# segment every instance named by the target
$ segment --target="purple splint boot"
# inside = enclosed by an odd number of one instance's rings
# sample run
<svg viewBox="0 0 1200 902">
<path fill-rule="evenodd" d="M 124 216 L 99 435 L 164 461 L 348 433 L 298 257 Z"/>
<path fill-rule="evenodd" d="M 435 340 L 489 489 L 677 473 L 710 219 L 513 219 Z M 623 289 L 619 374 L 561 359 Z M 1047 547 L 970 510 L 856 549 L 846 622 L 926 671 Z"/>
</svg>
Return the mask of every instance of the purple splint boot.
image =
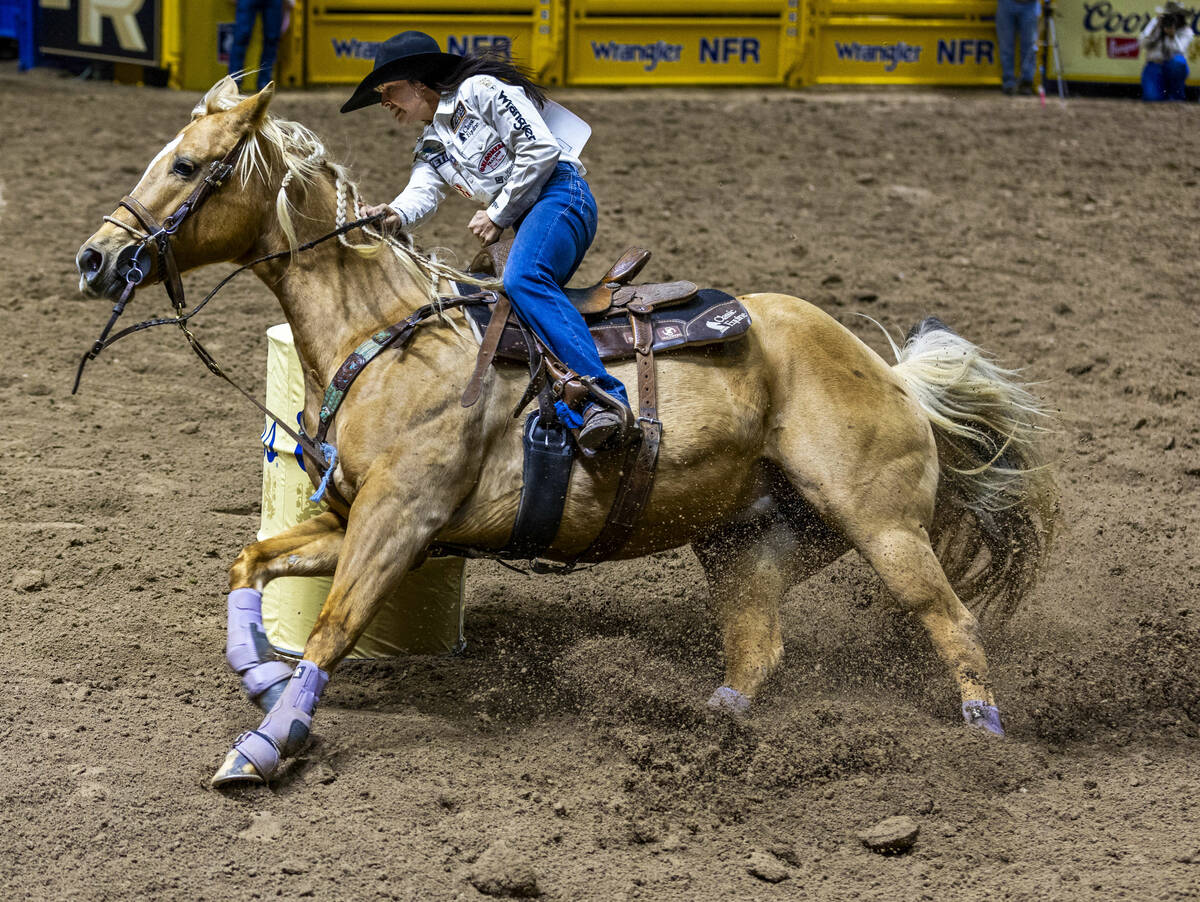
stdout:
<svg viewBox="0 0 1200 902">
<path fill-rule="evenodd" d="M 751 702 L 746 696 L 729 686 L 722 686 L 714 691 L 707 704 L 710 709 L 739 716 L 744 715 L 749 709 Z"/>
<path fill-rule="evenodd" d="M 249 698 L 265 711 L 270 711 L 282 693 L 291 674 L 291 668 L 286 664 L 273 658 L 273 649 L 266 637 L 261 610 L 261 593 L 254 589 L 243 588 L 231 591 L 228 600 L 226 659 L 232 669 L 241 675 L 244 688 Z"/>
<path fill-rule="evenodd" d="M 982 701 L 968 701 L 962 703 L 962 714 L 967 726 L 984 729 L 998 736 L 1006 736 L 1001 723 L 1000 713 L 997 707 L 993 705 L 989 705 Z"/>
<path fill-rule="evenodd" d="M 330 676 L 311 662 L 302 661 L 296 668 L 278 701 L 256 730 L 248 731 L 238 737 L 212 782 L 215 787 L 238 782 L 264 782 L 278 767 L 283 757 L 293 754 L 301 748 L 309 736 L 313 711 Z"/>
</svg>

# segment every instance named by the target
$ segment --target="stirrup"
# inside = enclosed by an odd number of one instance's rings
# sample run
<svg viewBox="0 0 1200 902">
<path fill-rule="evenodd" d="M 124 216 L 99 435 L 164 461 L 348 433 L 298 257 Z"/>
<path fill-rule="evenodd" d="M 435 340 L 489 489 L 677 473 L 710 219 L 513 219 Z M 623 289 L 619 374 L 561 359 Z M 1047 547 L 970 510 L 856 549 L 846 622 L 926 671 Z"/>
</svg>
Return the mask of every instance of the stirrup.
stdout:
<svg viewBox="0 0 1200 902">
<path fill-rule="evenodd" d="M 583 423 L 576 435 L 576 443 L 580 451 L 588 458 L 593 457 L 601 451 L 618 444 L 623 432 L 621 417 L 617 412 L 605 407 L 595 405 L 592 411 L 585 416 Z"/>
<path fill-rule="evenodd" d="M 602 410 L 614 414 L 618 419 L 618 441 L 616 447 L 625 447 L 637 433 L 637 421 L 630 406 L 612 394 L 598 387 L 594 381 L 594 377 L 579 377 L 579 382 L 585 386 L 589 402 L 598 405 Z M 577 444 L 582 452 L 589 458 L 593 456 L 602 448 L 611 447 L 611 439 L 607 439 L 601 444 L 590 450 L 578 441 L 583 432 L 587 430 L 587 421 L 578 429 L 573 431 Z"/>
</svg>

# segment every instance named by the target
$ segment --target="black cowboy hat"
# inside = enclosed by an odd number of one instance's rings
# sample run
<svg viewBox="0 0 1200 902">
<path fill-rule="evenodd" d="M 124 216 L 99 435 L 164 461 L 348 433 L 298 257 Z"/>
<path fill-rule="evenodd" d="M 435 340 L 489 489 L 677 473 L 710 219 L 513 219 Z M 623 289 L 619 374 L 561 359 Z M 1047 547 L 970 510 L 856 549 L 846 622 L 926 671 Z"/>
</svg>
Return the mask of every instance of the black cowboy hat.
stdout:
<svg viewBox="0 0 1200 902">
<path fill-rule="evenodd" d="M 427 84 L 449 75 L 462 60 L 461 56 L 442 52 L 436 40 L 423 32 L 410 30 L 398 34 L 379 44 L 375 54 L 373 70 L 360 82 L 350 99 L 340 109 L 345 113 L 377 104 L 380 100 L 375 88 L 384 83 L 403 80 L 418 80 Z"/>
</svg>

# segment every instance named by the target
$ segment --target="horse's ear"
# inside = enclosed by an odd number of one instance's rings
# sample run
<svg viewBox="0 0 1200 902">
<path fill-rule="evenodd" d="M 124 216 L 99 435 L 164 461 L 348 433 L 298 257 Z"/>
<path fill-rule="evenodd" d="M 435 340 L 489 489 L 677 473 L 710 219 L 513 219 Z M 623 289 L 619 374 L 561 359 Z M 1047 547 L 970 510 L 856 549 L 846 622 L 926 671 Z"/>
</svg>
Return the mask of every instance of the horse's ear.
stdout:
<svg viewBox="0 0 1200 902">
<path fill-rule="evenodd" d="M 267 111 L 275 92 L 275 84 L 273 80 L 255 95 L 246 99 L 233 108 L 235 115 L 242 120 L 245 126 L 252 131 L 258 128 L 266 117 Z"/>
</svg>

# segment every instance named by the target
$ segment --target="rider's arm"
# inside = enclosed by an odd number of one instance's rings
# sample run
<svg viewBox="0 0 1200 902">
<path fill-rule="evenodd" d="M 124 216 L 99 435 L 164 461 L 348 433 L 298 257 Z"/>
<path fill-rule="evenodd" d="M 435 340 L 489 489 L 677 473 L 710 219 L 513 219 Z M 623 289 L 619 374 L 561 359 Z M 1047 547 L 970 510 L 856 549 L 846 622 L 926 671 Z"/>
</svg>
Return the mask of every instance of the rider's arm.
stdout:
<svg viewBox="0 0 1200 902">
<path fill-rule="evenodd" d="M 508 227 L 533 204 L 547 180 L 552 175 L 560 155 L 559 145 L 542 118 L 535 104 L 529 100 L 522 89 L 503 83 L 491 77 L 480 77 L 463 84 L 471 91 L 473 104 L 496 132 L 505 146 L 514 156 L 510 177 L 485 212 L 491 221 L 501 228 Z"/>
<path fill-rule="evenodd" d="M 1139 37 L 1139 46 L 1143 48 L 1153 43 L 1159 39 L 1161 32 L 1160 22 L 1158 17 L 1154 17 L 1146 25 Z"/>
<path fill-rule="evenodd" d="M 423 160 L 417 159 L 414 163 L 408 184 L 400 194 L 389 204 L 401 218 L 401 227 L 407 230 L 418 226 L 430 217 L 437 209 L 444 196 L 444 182 L 433 167 Z"/>
</svg>

